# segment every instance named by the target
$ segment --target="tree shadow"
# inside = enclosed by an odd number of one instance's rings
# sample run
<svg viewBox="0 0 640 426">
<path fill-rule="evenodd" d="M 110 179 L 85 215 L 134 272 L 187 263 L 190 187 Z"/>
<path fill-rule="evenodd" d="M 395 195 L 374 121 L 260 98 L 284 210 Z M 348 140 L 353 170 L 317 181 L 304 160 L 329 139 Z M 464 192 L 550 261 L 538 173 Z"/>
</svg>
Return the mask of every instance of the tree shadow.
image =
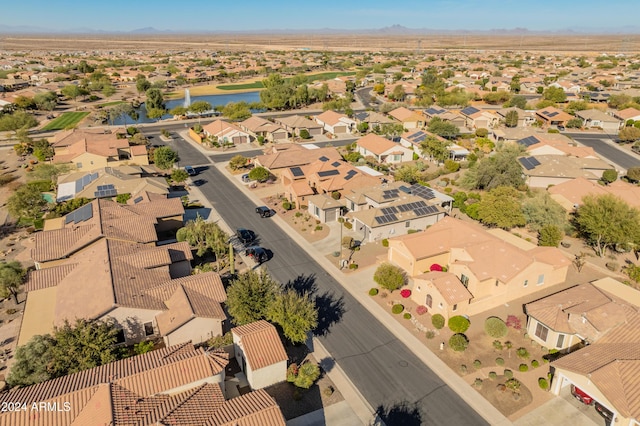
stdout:
<svg viewBox="0 0 640 426">
<path fill-rule="evenodd" d="M 423 424 L 423 416 L 421 411 L 417 404 L 405 401 L 401 401 L 392 405 L 381 405 L 377 407 L 375 412 L 376 417 L 371 424 L 373 426 L 379 426 L 383 425 L 392 426 L 419 426 Z"/>
<path fill-rule="evenodd" d="M 334 368 L 336 364 L 334 359 L 330 357 L 326 357 L 318 361 L 318 363 L 321 369 L 324 373 L 328 373 Z"/>
</svg>

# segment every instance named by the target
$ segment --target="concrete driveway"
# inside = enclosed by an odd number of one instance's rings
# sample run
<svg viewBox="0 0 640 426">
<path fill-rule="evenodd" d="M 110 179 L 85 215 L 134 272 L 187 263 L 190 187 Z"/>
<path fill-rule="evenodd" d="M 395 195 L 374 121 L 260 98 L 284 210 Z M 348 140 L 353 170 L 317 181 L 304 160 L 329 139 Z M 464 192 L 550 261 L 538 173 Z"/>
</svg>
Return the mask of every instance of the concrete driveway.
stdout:
<svg viewBox="0 0 640 426">
<path fill-rule="evenodd" d="M 606 426 L 606 422 L 596 411 L 593 406 L 588 406 L 577 401 L 570 393 L 568 386 L 561 391 L 561 395 L 551 400 L 513 422 L 515 426 L 563 425 L 598 426 Z"/>
</svg>

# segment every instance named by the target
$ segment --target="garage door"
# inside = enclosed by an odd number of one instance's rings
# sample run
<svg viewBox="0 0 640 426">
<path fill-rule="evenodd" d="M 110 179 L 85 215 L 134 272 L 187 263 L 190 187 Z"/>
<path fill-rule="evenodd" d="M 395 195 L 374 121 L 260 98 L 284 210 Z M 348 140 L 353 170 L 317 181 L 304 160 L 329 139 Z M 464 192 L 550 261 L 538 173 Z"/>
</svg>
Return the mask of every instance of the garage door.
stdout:
<svg viewBox="0 0 640 426">
<path fill-rule="evenodd" d="M 336 221 L 337 217 L 337 209 L 332 209 L 334 210 L 330 210 L 326 211 L 325 220 L 327 222 L 331 222 Z"/>
<path fill-rule="evenodd" d="M 318 135 L 322 135 L 322 128 L 310 128 L 312 129 L 308 129 L 310 135 L 316 136 Z"/>
<path fill-rule="evenodd" d="M 335 126 L 333 127 L 334 131 L 334 134 L 346 133 L 347 131 L 347 127 L 345 126 Z"/>
</svg>

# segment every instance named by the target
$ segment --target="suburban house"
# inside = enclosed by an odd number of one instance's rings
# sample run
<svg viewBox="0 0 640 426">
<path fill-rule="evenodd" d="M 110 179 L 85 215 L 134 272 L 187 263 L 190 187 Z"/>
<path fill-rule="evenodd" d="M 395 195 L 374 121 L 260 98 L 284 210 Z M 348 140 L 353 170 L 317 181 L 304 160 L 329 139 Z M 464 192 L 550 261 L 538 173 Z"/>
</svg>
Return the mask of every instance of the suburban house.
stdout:
<svg viewBox="0 0 640 426">
<path fill-rule="evenodd" d="M 280 118 L 274 118 L 275 121 L 281 125 L 294 137 L 300 135 L 300 131 L 305 130 L 308 132 L 311 137 L 318 136 L 323 134 L 323 126 L 315 121 L 299 115 L 294 115 Z"/>
<path fill-rule="evenodd" d="M 616 118 L 597 109 L 587 109 L 589 110 L 576 111 L 575 115 L 579 118 L 583 120 L 583 127 L 588 128 L 599 128 L 606 131 L 617 132 L 618 130 L 624 122 Z"/>
<path fill-rule="evenodd" d="M 217 138 L 218 143 L 231 143 L 235 145 L 250 142 L 250 134 L 236 125 L 222 120 L 216 120 L 206 125 L 202 126 L 204 134 L 208 137 Z"/>
<path fill-rule="evenodd" d="M 534 135 L 528 136 L 516 140 L 516 142 L 524 147 L 530 156 L 549 155 L 569 156 L 573 157 L 599 159 L 594 149 L 590 147 L 583 146 L 579 146 L 571 139 L 561 134 L 538 133 Z"/>
<path fill-rule="evenodd" d="M 576 94 L 580 93 L 581 89 L 580 85 L 574 82 L 563 80 L 565 81 L 559 81 L 549 84 L 549 87 L 553 87 L 563 89 L 564 92 L 568 94 L 570 93 L 572 94 Z"/>
<path fill-rule="evenodd" d="M 239 127 L 252 135 L 254 139 L 262 137 L 264 141 L 275 142 L 286 140 L 288 136 L 288 131 L 279 125 L 258 116 L 252 116 L 247 119 L 239 123 L 238 122 Z"/>
<path fill-rule="evenodd" d="M 363 241 L 377 241 L 397 235 L 402 235 L 412 230 L 422 230 L 445 217 L 450 208 L 452 198 L 426 187 L 415 185 L 409 187 L 401 182 L 392 184 L 386 184 L 370 187 L 360 188 L 350 193 L 345 192 L 345 199 L 347 207 L 350 211 L 345 217 L 353 224 L 353 229 L 363 233 Z"/>
<path fill-rule="evenodd" d="M 607 423 L 623 426 L 637 426 L 640 422 L 640 402 L 636 396 L 640 391 L 640 377 L 636 372 L 640 366 L 640 330 L 635 326 L 640 320 L 640 314 L 636 314 L 629 317 L 628 321 L 614 328 L 594 343 L 572 353 L 566 355 L 551 363 L 553 374 L 551 392 L 556 395 L 569 395 L 571 384 L 590 396 L 602 407 L 612 413 L 612 420 Z"/>
<path fill-rule="evenodd" d="M 74 129 L 70 131 L 62 132 L 55 136 L 51 142 L 55 153 L 52 161 L 57 164 L 66 163 L 73 163 L 78 170 L 86 171 L 106 167 L 117 167 L 125 165 L 149 165 L 146 145 L 132 145 L 127 138 L 117 133 L 108 133 Z"/>
<path fill-rule="evenodd" d="M 575 208 L 582 204 L 583 198 L 588 195 L 598 196 L 608 194 L 614 195 L 622 200 L 632 207 L 636 208 L 640 208 L 640 187 L 621 180 L 616 181 L 604 186 L 582 177 L 579 177 L 553 186 L 547 189 L 552 198 L 562 206 L 569 212 L 573 212 Z"/>
<path fill-rule="evenodd" d="M 412 299 L 421 305 L 425 305 L 431 313 L 439 313 L 446 317 L 455 311 L 455 315 L 474 315 L 535 292 L 543 286 L 548 287 L 564 282 L 570 262 L 558 248 L 536 246 L 505 231 L 499 229 L 485 230 L 482 226 L 450 217 L 446 217 L 424 231 L 389 239 L 388 261 L 404 269 L 413 280 Z M 456 281 L 449 275 L 432 274 L 445 270 L 456 277 Z M 460 285 L 464 286 L 469 294 L 463 291 Z"/>
<path fill-rule="evenodd" d="M 325 193 L 312 195 L 307 198 L 308 212 L 322 223 L 326 223 L 336 221 L 340 216 L 341 218 L 344 208 L 343 203 L 339 200 L 337 200 Z"/>
<path fill-rule="evenodd" d="M 611 165 L 602 160 L 594 158 L 581 158 L 557 155 L 536 155 L 538 156 L 522 157 L 518 159 L 522 167 L 526 183 L 529 187 L 536 188 L 547 188 L 551 185 L 557 185 L 579 177 L 582 177 L 588 180 L 596 181 L 601 179 L 604 171 L 614 169 Z"/>
<path fill-rule="evenodd" d="M 291 144 L 287 145 L 287 149 L 282 150 L 278 148 L 272 150 L 265 154 L 258 156 L 253 159 L 253 163 L 257 166 L 265 167 L 273 174 L 279 176 L 283 170 L 293 167 L 300 167 L 310 164 L 319 160 L 331 163 L 336 161 L 341 162 L 343 161 L 341 154 L 333 147 L 326 147 L 322 148 L 312 147 L 308 148 L 304 146 Z"/>
<path fill-rule="evenodd" d="M 315 121 L 322 126 L 323 130 L 334 135 L 349 133 L 355 130 L 357 123 L 344 114 L 335 112 L 336 111 L 328 110 L 315 117 Z"/>
<path fill-rule="evenodd" d="M 405 129 L 413 129 L 420 128 L 424 127 L 426 121 L 424 116 L 418 111 L 411 110 L 405 107 L 399 107 L 389 112 L 388 115 L 401 123 Z"/>
<path fill-rule="evenodd" d="M 462 130 L 466 128 L 466 118 L 460 114 L 456 112 L 447 110 L 436 106 L 432 106 L 424 110 L 424 114 L 427 123 L 433 118 L 437 117 L 444 121 L 452 124 L 456 126 Z"/>
<path fill-rule="evenodd" d="M 262 390 L 252 392 L 226 399 L 231 393 L 225 386 L 225 369 L 229 362 L 228 353 L 196 349 L 190 342 L 160 349 L 26 387 L 15 388 L 1 395 L 0 402 L 19 401 L 27 407 L 46 405 L 48 409 L 4 411 L 0 415 L 0 424 L 13 425 L 69 425 L 106 424 L 175 425 L 179 424 L 200 425 L 259 424 L 265 426 L 285 426 L 285 420 L 275 400 Z"/>
<path fill-rule="evenodd" d="M 88 172 L 75 172 L 59 176 L 56 201 L 60 202 L 76 198 L 88 198 L 88 199 L 113 197 L 122 194 L 129 194 L 134 198 L 137 193 L 148 192 L 166 196 L 169 192 L 169 186 L 165 178 L 157 177 L 142 177 L 146 172 L 143 168 L 136 166 L 121 166 L 116 168 L 106 167 Z"/>
<path fill-rule="evenodd" d="M 536 119 L 542 122 L 544 126 L 565 126 L 568 121 L 574 118 L 573 116 L 563 111 L 551 106 L 544 108 L 536 111 Z"/>
<path fill-rule="evenodd" d="M 414 151 L 398 143 L 393 142 L 379 135 L 372 133 L 370 133 L 356 141 L 358 152 L 365 157 L 370 156 L 374 157 L 377 162 L 389 164 L 410 161 L 412 160 Z"/>
<path fill-rule="evenodd" d="M 640 308 L 629 300 L 620 298 L 608 293 L 606 289 L 625 285 L 608 277 L 593 283 L 581 284 L 524 305 L 527 316 L 527 332 L 531 339 L 550 349 L 565 350 L 572 350 L 578 345 L 594 343 L 611 330 L 619 325 L 627 323 L 638 314 Z M 640 293 L 634 291 L 636 304 L 640 298 Z"/>
<path fill-rule="evenodd" d="M 392 124 L 396 122 L 387 116 L 378 112 L 374 111 L 362 111 L 354 113 L 354 117 L 358 123 L 368 123 L 369 129 L 373 129 L 376 127 L 380 127 L 386 124 Z"/>
<path fill-rule="evenodd" d="M 530 110 L 525 110 L 515 107 L 506 108 L 498 109 L 496 113 L 502 123 L 506 120 L 506 117 L 509 112 L 514 111 L 518 114 L 518 118 L 516 127 L 527 127 L 532 125 L 536 121 L 535 112 Z"/>
<path fill-rule="evenodd" d="M 482 128 L 489 129 L 494 127 L 498 125 L 500 117 L 496 114 L 490 111 L 482 110 L 472 106 L 470 106 L 461 110 L 460 113 L 465 119 L 465 126 L 471 129 L 477 129 Z"/>
<path fill-rule="evenodd" d="M 235 358 L 246 376 L 248 382 L 252 389 L 261 389 L 286 380 L 288 357 L 275 327 L 265 320 L 255 322 L 232 328 L 233 341 Z"/>
<path fill-rule="evenodd" d="M 630 120 L 636 121 L 640 121 L 640 110 L 631 107 L 618 111 L 614 111 L 613 116 L 621 121 L 625 124 Z"/>
</svg>

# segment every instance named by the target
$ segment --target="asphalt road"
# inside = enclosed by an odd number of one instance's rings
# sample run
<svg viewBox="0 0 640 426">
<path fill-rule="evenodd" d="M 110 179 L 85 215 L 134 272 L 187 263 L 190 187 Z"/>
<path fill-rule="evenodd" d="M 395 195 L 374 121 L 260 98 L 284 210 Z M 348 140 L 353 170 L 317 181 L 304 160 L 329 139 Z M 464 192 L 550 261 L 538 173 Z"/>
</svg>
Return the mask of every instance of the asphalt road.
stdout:
<svg viewBox="0 0 640 426">
<path fill-rule="evenodd" d="M 226 176 L 214 167 L 203 168 L 198 178 L 207 182 L 199 188 L 232 229 L 242 227 L 254 230 L 258 234 L 260 245 L 272 251 L 275 255 L 265 265 L 273 277 L 283 283 L 290 283 L 299 289 L 307 290 L 315 297 L 319 310 L 319 326 L 317 334 L 325 347 L 374 409 L 380 412 L 387 425 L 417 425 L 421 424 L 482 425 L 487 423 L 428 368 L 402 343 L 362 306 L 310 256 L 299 245 L 268 218 L 261 219 L 255 212 L 255 204 L 227 180 Z M 191 146 L 182 143 L 178 143 L 180 156 L 194 164 L 207 164 L 207 158 Z M 328 369 L 332 364 L 325 364 Z"/>
<path fill-rule="evenodd" d="M 569 136 L 579 143 L 585 146 L 592 147 L 599 155 L 625 169 L 628 169 L 632 167 L 640 167 L 640 156 L 633 153 L 628 153 L 610 145 L 614 140 L 607 135 L 601 134 L 571 133 L 563 132 L 564 136 Z"/>
</svg>

